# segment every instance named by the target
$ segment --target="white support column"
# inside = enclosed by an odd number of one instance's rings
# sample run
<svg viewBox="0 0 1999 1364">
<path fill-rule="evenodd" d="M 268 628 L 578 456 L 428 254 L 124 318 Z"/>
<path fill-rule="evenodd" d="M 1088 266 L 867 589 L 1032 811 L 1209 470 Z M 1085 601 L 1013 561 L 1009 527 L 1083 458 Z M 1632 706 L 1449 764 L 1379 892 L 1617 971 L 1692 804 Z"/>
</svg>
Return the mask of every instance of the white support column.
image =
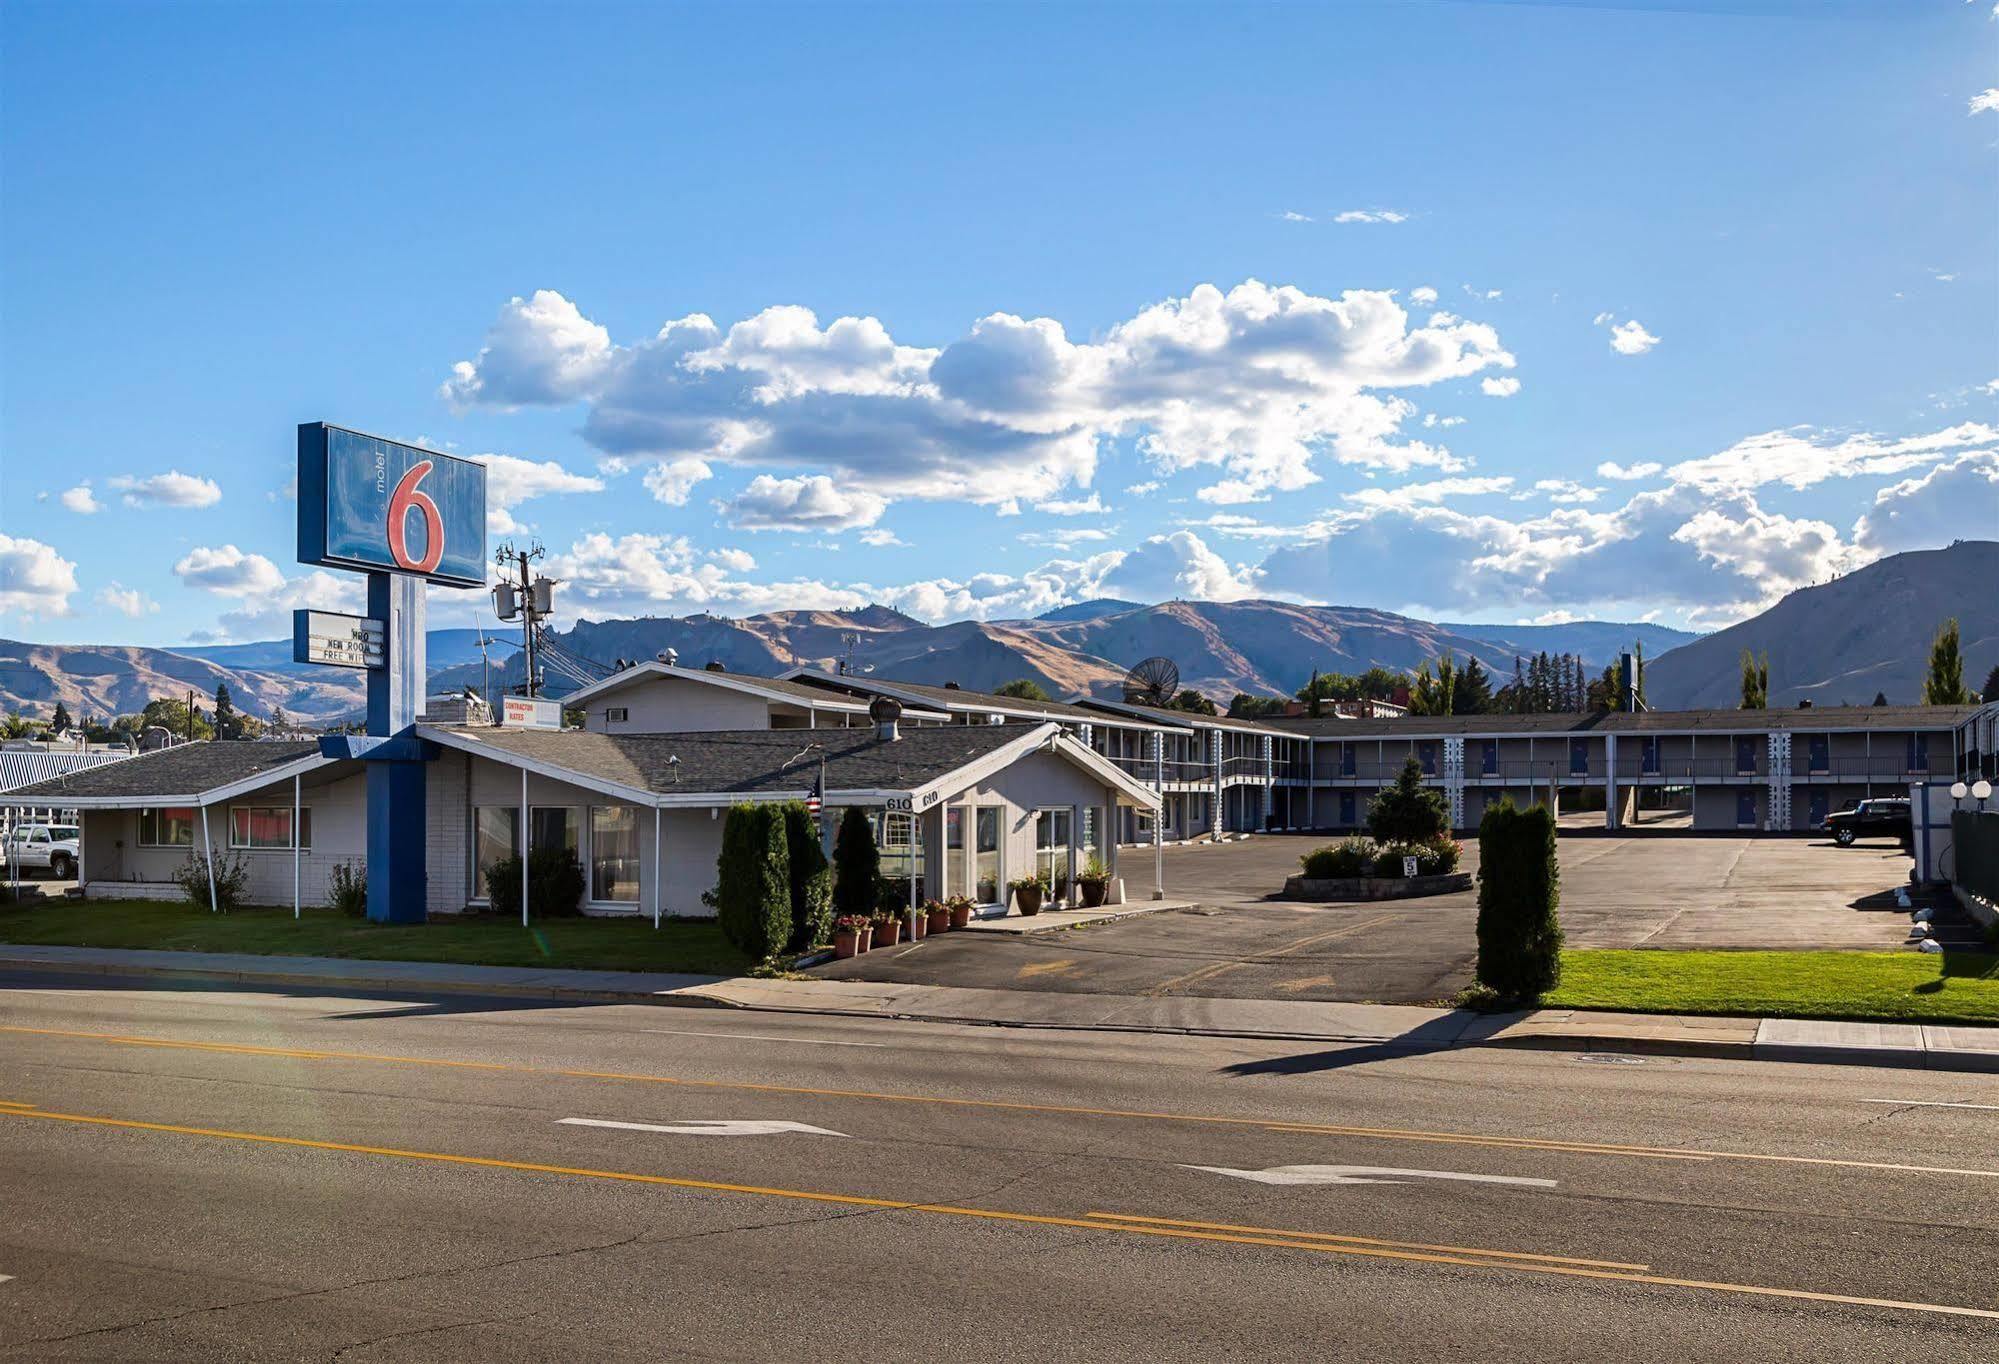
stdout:
<svg viewBox="0 0 1999 1364">
<path fill-rule="evenodd" d="M 1606 811 L 1605 828 L 1615 831 L 1620 827 L 1620 819 L 1616 743 L 1617 735 L 1608 732 L 1605 736 L 1605 763 Z"/>
<path fill-rule="evenodd" d="M 205 858 L 212 913 L 218 912 L 219 903 L 215 877 L 215 872 L 208 806 L 204 803 L 200 808 Z"/>
<path fill-rule="evenodd" d="M 1065 890 L 1066 904 L 1071 908 L 1078 907 L 1081 903 L 1078 879 L 1084 869 L 1081 861 L 1082 845 L 1082 824 L 1083 806 L 1073 804 L 1069 809 L 1070 815 L 1068 861 L 1068 884 Z"/>
<path fill-rule="evenodd" d="M 1442 770 L 1451 828 L 1455 831 L 1465 827 L 1465 762 L 1464 755 L 1465 741 L 1461 735 L 1443 738 Z"/>
<path fill-rule="evenodd" d="M 291 828 L 293 847 L 294 899 L 294 917 L 297 921 L 301 916 L 302 778 L 302 774 L 294 774 L 294 787 L 293 817 Z"/>
<path fill-rule="evenodd" d="M 1210 841 L 1219 841 L 1225 825 L 1224 800 L 1224 745 L 1221 729 L 1210 730 L 1210 752 L 1212 771 L 1212 808 L 1210 814 Z"/>
<path fill-rule="evenodd" d="M 1261 826 L 1256 832 L 1268 830 L 1274 809 L 1274 742 L 1272 736 L 1262 735 L 1259 743 L 1262 781 Z"/>
<path fill-rule="evenodd" d="M 521 878 L 521 911 L 523 928 L 529 925 L 529 880 L 530 824 L 528 798 L 528 771 L 524 766 L 521 770 L 521 794 L 519 816 L 519 849 L 522 867 Z M 588 898 L 589 888 L 587 882 L 588 870 L 586 867 L 586 881 L 585 898 Z"/>
<path fill-rule="evenodd" d="M 655 804 L 652 890 L 654 930 L 660 929 L 662 919 L 664 870 L 662 858 L 662 808 Z"/>
</svg>

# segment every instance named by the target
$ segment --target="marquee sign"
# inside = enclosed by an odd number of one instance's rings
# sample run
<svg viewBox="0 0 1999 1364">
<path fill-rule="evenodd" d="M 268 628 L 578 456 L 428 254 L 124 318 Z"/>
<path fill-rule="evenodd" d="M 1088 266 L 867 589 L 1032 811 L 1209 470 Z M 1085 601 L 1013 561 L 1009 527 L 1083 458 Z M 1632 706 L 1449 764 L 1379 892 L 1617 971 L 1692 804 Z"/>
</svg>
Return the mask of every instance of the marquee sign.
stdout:
<svg viewBox="0 0 1999 1364">
<path fill-rule="evenodd" d="M 293 662 L 357 668 L 383 668 L 387 661 L 386 623 L 379 619 L 307 609 L 294 610 Z"/>
<path fill-rule="evenodd" d="M 360 433 L 325 423 L 308 423 L 298 426 L 298 556 L 301 563 L 349 569 L 410 574 L 447 587 L 483 587 L 486 580 L 486 467 L 473 461 Z"/>
</svg>

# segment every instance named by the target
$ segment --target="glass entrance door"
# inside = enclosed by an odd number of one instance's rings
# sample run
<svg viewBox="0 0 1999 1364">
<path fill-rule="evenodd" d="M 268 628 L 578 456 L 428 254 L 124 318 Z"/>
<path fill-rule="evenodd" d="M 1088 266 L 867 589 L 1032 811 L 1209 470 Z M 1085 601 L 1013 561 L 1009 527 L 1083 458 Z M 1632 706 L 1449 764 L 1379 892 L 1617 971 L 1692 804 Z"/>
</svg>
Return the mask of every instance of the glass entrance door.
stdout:
<svg viewBox="0 0 1999 1364">
<path fill-rule="evenodd" d="M 1001 850 L 1001 807 L 979 807 L 975 813 L 974 884 L 973 898 L 980 905 L 1003 905 L 1004 886 Z"/>
</svg>

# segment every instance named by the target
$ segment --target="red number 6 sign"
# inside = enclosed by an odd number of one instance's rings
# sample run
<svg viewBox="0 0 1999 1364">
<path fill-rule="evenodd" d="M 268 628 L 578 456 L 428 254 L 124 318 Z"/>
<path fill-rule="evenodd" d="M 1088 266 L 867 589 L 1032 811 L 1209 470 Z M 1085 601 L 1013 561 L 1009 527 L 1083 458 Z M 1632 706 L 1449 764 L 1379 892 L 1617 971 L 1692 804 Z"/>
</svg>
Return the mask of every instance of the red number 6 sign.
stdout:
<svg viewBox="0 0 1999 1364">
<path fill-rule="evenodd" d="M 445 530 L 443 519 L 434 501 L 420 489 L 420 485 L 433 469 L 433 461 L 423 460 L 412 466 L 398 482 L 389 501 L 387 515 L 388 544 L 392 558 L 402 569 L 428 574 L 437 568 L 444 550 Z M 422 559 L 412 558 L 407 545 L 407 527 L 409 512 L 414 509 L 420 512 L 424 521 L 425 549 Z"/>
</svg>

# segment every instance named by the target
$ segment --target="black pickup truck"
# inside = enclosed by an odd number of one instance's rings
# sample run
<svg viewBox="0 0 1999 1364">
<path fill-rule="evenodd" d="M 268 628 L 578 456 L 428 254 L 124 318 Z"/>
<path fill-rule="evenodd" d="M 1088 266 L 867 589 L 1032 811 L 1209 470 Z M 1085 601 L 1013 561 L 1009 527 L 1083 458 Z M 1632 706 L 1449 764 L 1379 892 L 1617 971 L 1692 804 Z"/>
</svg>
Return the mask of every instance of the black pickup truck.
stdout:
<svg viewBox="0 0 1999 1364">
<path fill-rule="evenodd" d="M 1861 801 L 1853 808 L 1831 814 L 1822 826 L 1840 847 L 1850 846 L 1859 839 L 1872 837 L 1893 838 L 1906 844 L 1912 839 L 1911 802 L 1905 798 L 1881 798 Z"/>
</svg>

